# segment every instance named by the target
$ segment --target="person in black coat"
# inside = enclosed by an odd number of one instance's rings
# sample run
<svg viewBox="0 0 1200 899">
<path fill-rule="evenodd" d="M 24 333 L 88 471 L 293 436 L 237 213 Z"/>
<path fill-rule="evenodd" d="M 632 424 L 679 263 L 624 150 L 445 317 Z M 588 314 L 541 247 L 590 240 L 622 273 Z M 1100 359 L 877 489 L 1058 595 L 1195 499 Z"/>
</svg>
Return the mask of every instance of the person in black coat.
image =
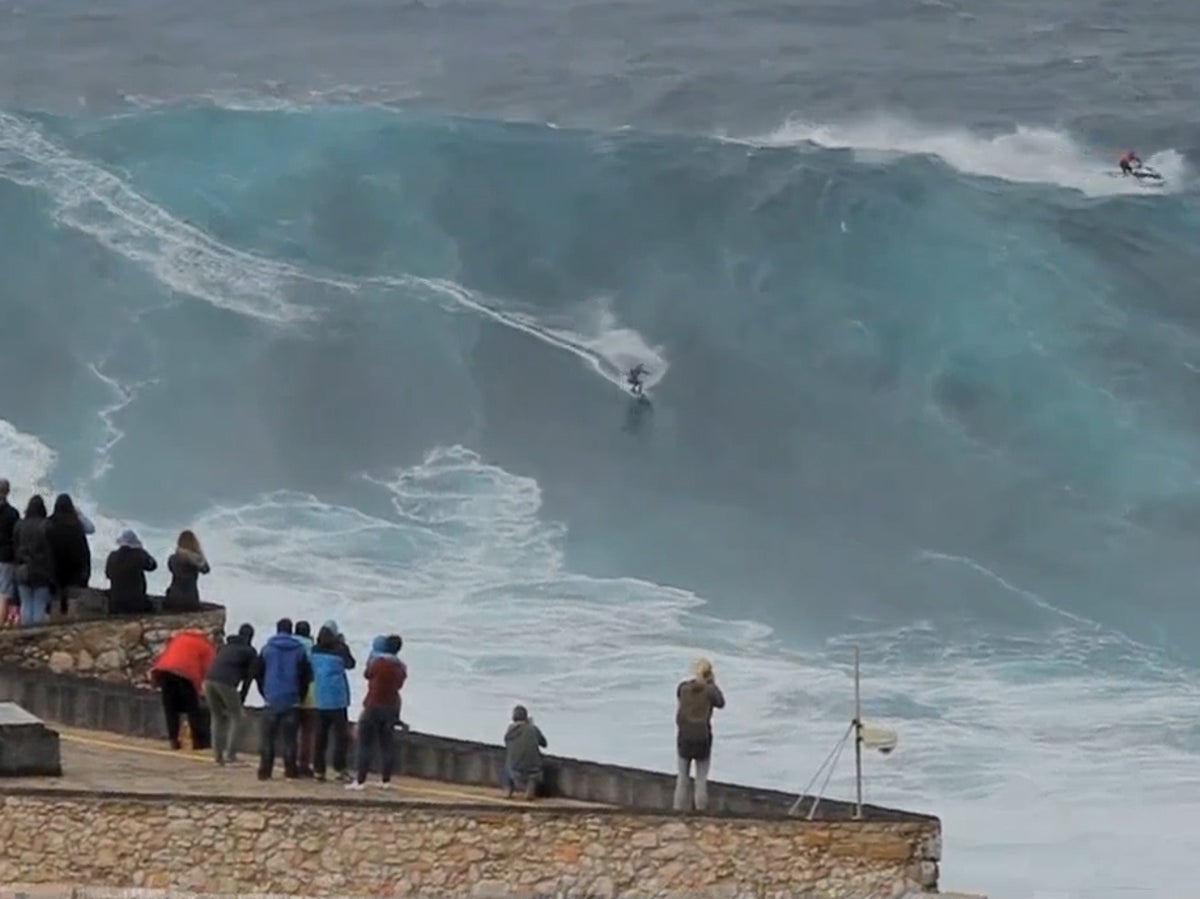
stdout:
<svg viewBox="0 0 1200 899">
<path fill-rule="evenodd" d="M 157 561 L 145 550 L 136 534 L 127 528 L 118 539 L 118 548 L 109 554 L 105 568 L 106 575 L 110 582 L 109 599 L 109 614 L 139 614 L 153 611 L 147 594 L 146 573 L 157 570 Z"/>
<path fill-rule="evenodd" d="M 61 610 L 66 612 L 68 592 L 73 589 L 88 587 L 91 575 L 91 554 L 87 537 L 95 531 L 94 524 L 78 512 L 70 496 L 66 494 L 61 494 L 56 498 L 53 513 L 49 516 L 47 534 L 50 541 L 55 563 L 55 583 Z"/>
<path fill-rule="evenodd" d="M 16 567 L 15 571 L 20 601 L 20 621 L 23 626 L 45 623 L 56 586 L 56 568 L 53 550 L 49 535 L 49 524 L 44 501 L 40 495 L 33 495 L 27 504 L 24 517 L 14 528 L 13 538 Z"/>
</svg>

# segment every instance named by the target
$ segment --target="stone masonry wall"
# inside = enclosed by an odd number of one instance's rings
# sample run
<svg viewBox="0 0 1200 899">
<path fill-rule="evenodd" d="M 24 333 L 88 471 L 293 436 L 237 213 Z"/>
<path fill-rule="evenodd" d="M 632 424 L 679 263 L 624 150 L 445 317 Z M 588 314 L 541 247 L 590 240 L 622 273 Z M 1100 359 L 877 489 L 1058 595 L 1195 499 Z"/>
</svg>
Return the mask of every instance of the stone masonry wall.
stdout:
<svg viewBox="0 0 1200 899">
<path fill-rule="evenodd" d="M 0 664 L 94 677 L 107 681 L 149 686 L 148 675 L 151 665 L 172 633 L 187 628 L 198 628 L 217 638 L 225 632 L 225 609 L 218 607 L 197 612 L 139 616 L 123 616 L 74 622 L 52 623 L 39 626 L 0 630 Z"/>
<path fill-rule="evenodd" d="M 0 883 L 85 884 L 108 887 L 170 889 L 229 894 L 272 893 L 333 896 L 486 897 L 569 895 L 573 897 L 809 897 L 827 899 L 894 897 L 911 890 L 933 891 L 942 842 L 937 822 L 819 822 L 689 817 L 559 809 L 510 810 L 455 806 L 199 799 L 22 791 L 0 795 Z"/>
</svg>

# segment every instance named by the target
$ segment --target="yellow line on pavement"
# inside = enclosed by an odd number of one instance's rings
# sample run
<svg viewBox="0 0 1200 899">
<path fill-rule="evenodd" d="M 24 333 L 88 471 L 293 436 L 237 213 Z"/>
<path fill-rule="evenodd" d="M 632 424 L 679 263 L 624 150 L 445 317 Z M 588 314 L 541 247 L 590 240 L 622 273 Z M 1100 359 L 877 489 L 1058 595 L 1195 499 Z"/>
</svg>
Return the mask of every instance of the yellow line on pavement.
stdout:
<svg viewBox="0 0 1200 899">
<path fill-rule="evenodd" d="M 203 764 L 215 765 L 215 759 L 204 750 L 167 750 L 87 736 L 59 727 L 59 732 L 62 739 L 80 744 L 183 760 Z M 421 795 L 459 799 L 475 803 L 484 802 L 506 806 L 527 807 L 528 803 L 496 796 L 490 796 L 422 785 L 416 787 L 410 783 L 416 778 L 407 778 L 401 790 Z"/>
</svg>

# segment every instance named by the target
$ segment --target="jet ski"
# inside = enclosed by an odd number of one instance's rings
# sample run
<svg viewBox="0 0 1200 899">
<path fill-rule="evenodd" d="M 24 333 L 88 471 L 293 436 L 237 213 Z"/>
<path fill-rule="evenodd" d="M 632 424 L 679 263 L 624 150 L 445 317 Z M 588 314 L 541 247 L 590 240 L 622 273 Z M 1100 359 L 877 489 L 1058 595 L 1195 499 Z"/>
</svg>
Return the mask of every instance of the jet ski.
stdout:
<svg viewBox="0 0 1200 899">
<path fill-rule="evenodd" d="M 1157 187 L 1165 184 L 1165 177 L 1152 167 L 1143 164 L 1126 173 L 1122 171 L 1110 171 L 1108 176 L 1116 178 L 1133 178 L 1141 185 L 1147 187 Z"/>
<path fill-rule="evenodd" d="M 1156 170 L 1144 164 L 1133 169 L 1132 176 L 1141 181 L 1162 182 L 1165 178 Z"/>
</svg>

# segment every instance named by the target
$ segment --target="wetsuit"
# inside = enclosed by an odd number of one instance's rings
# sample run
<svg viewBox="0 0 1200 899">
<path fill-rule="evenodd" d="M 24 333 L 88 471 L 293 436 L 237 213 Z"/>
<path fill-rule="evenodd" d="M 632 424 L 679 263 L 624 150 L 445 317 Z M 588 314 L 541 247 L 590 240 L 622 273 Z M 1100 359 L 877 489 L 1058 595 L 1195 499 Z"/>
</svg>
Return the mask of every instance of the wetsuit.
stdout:
<svg viewBox="0 0 1200 899">
<path fill-rule="evenodd" d="M 627 376 L 627 380 L 631 387 L 632 392 L 636 395 L 642 395 L 643 389 L 641 379 L 646 372 L 645 368 L 640 364 L 629 371 Z"/>
</svg>

